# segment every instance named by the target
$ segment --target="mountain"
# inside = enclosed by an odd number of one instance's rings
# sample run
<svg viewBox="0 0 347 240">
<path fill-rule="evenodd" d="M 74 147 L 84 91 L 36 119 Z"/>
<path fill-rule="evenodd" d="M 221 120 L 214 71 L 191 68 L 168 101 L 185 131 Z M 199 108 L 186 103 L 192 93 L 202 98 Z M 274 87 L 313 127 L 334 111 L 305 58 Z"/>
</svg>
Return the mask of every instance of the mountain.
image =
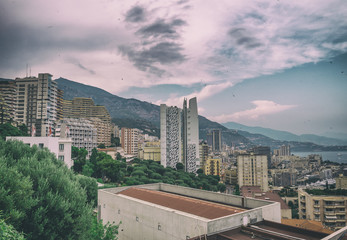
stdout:
<svg viewBox="0 0 347 240">
<path fill-rule="evenodd" d="M 160 137 L 160 107 L 156 105 L 147 102 L 134 99 L 127 99 L 112 94 L 102 89 L 79 83 L 64 78 L 60 78 L 55 80 L 57 83 L 59 88 L 64 91 L 63 99 L 70 100 L 76 97 L 87 97 L 92 98 L 95 104 L 105 106 L 108 110 L 114 123 L 121 127 L 129 127 L 138 128 L 149 134 Z M 252 144 L 247 138 L 234 131 L 230 130 L 216 122 L 213 122 L 202 116 L 199 116 L 199 133 L 201 139 L 206 139 L 206 135 L 210 129 L 221 129 L 222 131 L 223 141 L 229 145 L 243 145 L 248 146 Z"/>
<path fill-rule="evenodd" d="M 245 131 L 255 134 L 261 134 L 273 139 L 282 141 L 303 142 L 311 142 L 320 145 L 332 146 L 333 145 L 346 145 L 347 141 L 339 139 L 326 137 L 317 135 L 311 134 L 296 135 L 286 131 L 281 131 L 268 128 L 256 127 L 251 127 L 237 123 L 233 122 L 229 122 L 221 124 L 229 129 L 231 129 Z"/>
</svg>

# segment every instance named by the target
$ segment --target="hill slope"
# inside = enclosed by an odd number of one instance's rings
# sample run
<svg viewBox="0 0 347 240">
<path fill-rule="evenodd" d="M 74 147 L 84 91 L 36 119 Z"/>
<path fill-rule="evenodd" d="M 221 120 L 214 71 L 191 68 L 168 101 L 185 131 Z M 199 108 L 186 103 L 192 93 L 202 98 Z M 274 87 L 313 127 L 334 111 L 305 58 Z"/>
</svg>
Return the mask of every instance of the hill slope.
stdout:
<svg viewBox="0 0 347 240">
<path fill-rule="evenodd" d="M 332 138 L 310 134 L 296 135 L 286 131 L 281 131 L 268 128 L 256 127 L 251 127 L 237 123 L 233 122 L 229 122 L 227 123 L 223 123 L 222 125 L 230 129 L 232 129 L 244 131 L 255 134 L 261 134 L 268 137 L 272 138 L 276 140 L 285 141 L 306 142 L 310 142 L 321 145 L 346 145 L 347 143 L 347 142 L 339 139 Z"/>
<path fill-rule="evenodd" d="M 160 133 L 160 107 L 156 105 L 147 102 L 134 99 L 127 99 L 112 94 L 102 89 L 79 83 L 64 78 L 60 78 L 55 80 L 58 84 L 58 87 L 64 91 L 64 99 L 72 99 L 75 97 L 87 97 L 92 98 L 97 105 L 104 105 L 108 110 L 112 118 L 112 121 L 121 127 L 132 127 L 141 129 L 145 132 L 159 137 Z M 236 145 L 243 144 L 250 145 L 251 143 L 247 138 L 234 131 L 229 130 L 218 123 L 211 121 L 199 115 L 199 131 L 201 139 L 206 139 L 206 135 L 209 129 L 221 129 L 223 132 L 223 141 L 229 145 L 233 143 Z"/>
</svg>

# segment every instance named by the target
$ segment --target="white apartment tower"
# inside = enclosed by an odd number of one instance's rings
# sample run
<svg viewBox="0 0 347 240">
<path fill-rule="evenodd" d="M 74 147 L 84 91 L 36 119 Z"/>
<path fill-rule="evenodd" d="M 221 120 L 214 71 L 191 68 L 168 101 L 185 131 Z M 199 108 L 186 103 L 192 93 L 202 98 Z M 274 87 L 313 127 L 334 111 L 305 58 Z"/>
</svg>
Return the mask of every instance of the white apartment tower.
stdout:
<svg viewBox="0 0 347 240">
<path fill-rule="evenodd" d="M 242 154 L 238 155 L 237 160 L 238 182 L 240 188 L 243 186 L 260 186 L 261 190 L 264 192 L 268 191 L 268 178 L 267 155 L 256 155 L 251 153 L 249 154 Z"/>
<path fill-rule="evenodd" d="M 139 137 L 139 129 L 131 128 L 121 128 L 121 145 L 124 150 L 125 153 L 131 155 L 137 155 L 138 151 Z"/>
<path fill-rule="evenodd" d="M 160 137 L 161 147 L 161 164 L 165 167 L 170 167 L 175 168 L 177 163 L 182 162 L 181 145 L 181 128 L 182 123 L 181 118 L 181 109 L 174 107 L 169 107 L 164 104 L 160 104 L 160 133 L 161 139 Z"/>
<path fill-rule="evenodd" d="M 54 132 L 54 123 L 57 118 L 57 83 L 52 80 L 52 75 L 48 73 L 39 73 L 38 78 L 34 77 L 16 78 L 15 80 L 17 91 L 16 100 L 17 98 L 17 105 L 15 117 L 15 121 L 26 124 L 32 136 L 51 136 Z"/>
<path fill-rule="evenodd" d="M 170 167 L 175 168 L 177 163 L 180 162 L 184 165 L 186 172 L 195 172 L 200 167 L 199 156 L 199 128 L 197 104 L 196 98 L 189 99 L 189 106 L 187 106 L 187 100 L 184 99 L 182 110 L 176 107 L 169 107 L 164 104 L 161 104 L 160 120 L 161 126 L 161 164 L 165 167 L 169 166 Z"/>
</svg>

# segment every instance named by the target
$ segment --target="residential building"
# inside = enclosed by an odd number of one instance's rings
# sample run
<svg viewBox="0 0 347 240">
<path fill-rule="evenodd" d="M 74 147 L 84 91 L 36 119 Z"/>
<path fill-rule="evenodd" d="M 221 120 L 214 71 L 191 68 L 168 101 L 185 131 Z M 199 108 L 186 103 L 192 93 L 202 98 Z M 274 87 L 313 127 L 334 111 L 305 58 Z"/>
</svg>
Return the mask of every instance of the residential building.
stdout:
<svg viewBox="0 0 347 240">
<path fill-rule="evenodd" d="M 242 196 L 245 197 L 249 197 L 258 199 L 262 199 L 277 202 L 279 202 L 281 207 L 281 218 L 284 219 L 291 219 L 292 217 L 292 213 L 291 209 L 280 196 L 276 193 L 268 191 L 266 192 L 261 191 L 261 190 L 259 186 L 242 186 L 240 190 Z"/>
<path fill-rule="evenodd" d="M 141 159 L 148 160 L 152 160 L 160 163 L 160 156 L 161 158 L 160 149 L 160 142 L 158 141 L 154 142 L 145 142 L 143 143 L 141 148 L 139 151 L 139 158 Z"/>
<path fill-rule="evenodd" d="M 181 134 L 182 122 L 181 109 L 174 107 L 169 107 L 164 104 L 160 104 L 160 134 L 161 156 L 161 164 L 165 167 L 169 167 L 176 168 L 176 164 L 182 161 L 182 143 L 181 138 L 182 138 Z"/>
<path fill-rule="evenodd" d="M 274 155 L 279 156 L 290 156 L 291 154 L 291 152 L 290 145 L 283 145 L 279 147 L 281 148 L 279 149 L 275 149 L 274 151 Z"/>
<path fill-rule="evenodd" d="M 238 182 L 237 169 L 235 168 L 231 168 L 233 169 L 226 169 L 224 170 L 224 174 L 222 176 L 222 180 L 225 184 L 234 185 L 238 184 Z"/>
<path fill-rule="evenodd" d="M 222 133 L 220 129 L 213 129 L 211 132 L 212 137 L 211 142 L 212 152 L 221 152 L 222 150 Z"/>
<path fill-rule="evenodd" d="M 131 128 L 121 128 L 121 140 L 120 138 L 121 145 L 124 150 L 125 154 L 130 155 L 137 155 L 138 153 L 138 149 L 139 129 Z"/>
<path fill-rule="evenodd" d="M 276 186 L 284 186 L 282 187 L 296 185 L 297 183 L 297 172 L 291 169 L 275 169 L 273 172 L 272 176 L 273 180 L 273 185 Z"/>
<path fill-rule="evenodd" d="M 16 78 L 15 81 L 17 89 L 17 93 L 16 97 L 17 101 L 17 106 L 15 116 L 15 121 L 25 124 L 28 128 L 31 135 L 34 136 L 50 136 L 54 134 L 55 128 L 54 124 L 57 119 L 57 83 L 52 80 L 52 75 L 48 73 L 39 73 L 37 77 Z"/>
<path fill-rule="evenodd" d="M 200 167 L 199 154 L 200 156 L 199 141 L 199 126 L 197 106 L 197 102 L 196 98 L 189 99 L 189 107 L 187 104 L 187 100 L 184 99 L 182 110 L 176 107 L 169 107 L 164 104 L 161 104 L 160 120 L 161 128 L 161 163 L 164 167 L 168 166 L 175 168 L 177 163 L 179 162 L 183 163 L 185 171 L 190 172 L 195 172 Z"/>
<path fill-rule="evenodd" d="M 216 175 L 220 176 L 221 170 L 221 159 L 219 158 L 213 157 L 209 157 L 206 161 L 203 168 L 206 175 Z"/>
<path fill-rule="evenodd" d="M 232 195 L 207 191 L 162 183 L 152 184 L 104 189 L 98 190 L 98 218 L 103 220 L 104 223 L 111 222 L 117 223 L 121 222 L 119 229 L 119 239 L 135 239 L 168 240 L 189 239 L 195 236 L 207 235 L 208 236 L 219 232 L 264 221 L 263 219 L 280 223 L 281 219 L 280 204 L 276 202 L 272 202 Z"/>
<path fill-rule="evenodd" d="M 57 122 L 56 135 L 57 137 L 66 138 L 70 138 L 72 141 L 72 145 L 78 148 L 85 148 L 88 152 L 88 159 L 92 153 L 92 149 L 97 147 L 97 130 L 94 126 L 91 121 L 82 118 L 78 119 L 74 118 L 65 118 Z"/>
<path fill-rule="evenodd" d="M 71 158 L 71 151 L 72 141 L 70 138 L 48 137 L 6 137 L 6 141 L 11 140 L 15 140 L 22 141 L 22 142 L 31 146 L 36 145 L 40 148 L 47 148 L 50 152 L 54 153 L 57 158 L 57 159 L 62 161 L 66 164 L 69 169 L 73 166 L 73 162 Z"/>
<path fill-rule="evenodd" d="M 103 144 L 106 146 L 111 146 L 111 135 L 114 129 L 111 123 L 111 118 L 109 113 L 105 106 L 95 105 L 93 100 L 90 98 L 76 97 L 72 100 L 63 100 L 63 112 L 64 118 L 84 118 L 90 120 L 94 126 L 97 130 L 98 144 Z"/>
<path fill-rule="evenodd" d="M 189 100 L 189 106 L 187 105 L 187 101 L 185 98 L 183 104 L 182 116 L 183 123 L 182 125 L 183 129 L 182 133 L 183 153 L 183 163 L 185 167 L 185 171 L 190 172 L 195 172 L 200 167 L 199 156 L 199 125 L 198 114 L 197 101 L 196 97 Z"/>
<path fill-rule="evenodd" d="M 267 159 L 267 155 L 258 155 L 251 153 L 241 154 L 237 156 L 238 178 L 238 183 L 240 187 L 245 186 L 243 185 L 250 186 L 260 186 L 261 190 L 265 192 L 268 191 L 268 176 Z"/>
<path fill-rule="evenodd" d="M 335 179 L 336 181 L 336 189 L 347 189 L 347 168 L 344 168 L 343 170 L 343 174 L 339 174 L 341 175 Z"/>
<path fill-rule="evenodd" d="M 304 189 L 298 189 L 299 207 L 299 219 L 305 219 L 319 221 L 325 226 L 335 231 L 342 228 L 346 226 L 347 204 L 347 195 L 338 196 L 332 195 L 314 195 L 318 193 L 318 192 L 310 194 Z"/>
<path fill-rule="evenodd" d="M 209 151 L 209 147 L 205 142 L 201 142 L 199 146 L 200 152 L 200 167 L 203 168 L 205 164 L 208 157 Z"/>
<path fill-rule="evenodd" d="M 15 120 L 16 100 L 16 85 L 14 80 L 0 80 L 0 124 L 6 123 L 7 122 L 11 123 Z"/>
<path fill-rule="evenodd" d="M 62 90 L 58 88 L 57 91 L 57 119 L 58 121 L 63 119 L 63 92 L 64 94 L 63 90 Z"/>
<path fill-rule="evenodd" d="M 266 146 L 255 146 L 257 147 L 253 147 L 251 151 L 255 154 L 258 155 L 265 155 L 267 156 L 267 160 L 268 168 L 269 170 L 272 165 L 271 164 L 271 152 L 270 147 Z"/>
</svg>

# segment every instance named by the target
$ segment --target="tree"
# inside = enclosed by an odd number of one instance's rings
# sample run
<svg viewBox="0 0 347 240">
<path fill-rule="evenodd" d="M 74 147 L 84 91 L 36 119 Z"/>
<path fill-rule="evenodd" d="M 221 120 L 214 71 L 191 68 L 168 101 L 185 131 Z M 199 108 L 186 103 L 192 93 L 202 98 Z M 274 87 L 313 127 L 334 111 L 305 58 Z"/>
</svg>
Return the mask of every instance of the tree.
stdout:
<svg viewBox="0 0 347 240">
<path fill-rule="evenodd" d="M 102 148 L 100 149 L 106 148 L 105 144 L 102 143 L 98 145 L 98 148 Z"/>
<path fill-rule="evenodd" d="M 226 185 L 222 183 L 218 183 L 217 187 L 218 191 L 223 193 L 224 192 L 226 191 Z"/>
<path fill-rule="evenodd" d="M 83 168 L 83 167 L 86 163 L 86 158 L 88 154 L 87 150 L 85 148 L 81 148 L 79 149 L 76 147 L 72 146 L 72 158 L 74 162 L 73 169 L 75 172 L 80 173 L 82 172 Z"/>
<path fill-rule="evenodd" d="M 94 217 L 92 226 L 90 230 L 91 234 L 91 239 L 94 240 L 115 240 L 119 238 L 117 236 L 120 223 L 117 225 L 108 223 L 104 225 L 101 219 L 99 222 L 95 216 Z"/>
<path fill-rule="evenodd" d="M 11 225 L 6 224 L 4 220 L 2 219 L 0 219 L 0 240 L 25 240 L 24 235 L 15 230 L 13 226 Z"/>
<path fill-rule="evenodd" d="M 203 174 L 203 172 L 204 174 L 203 169 L 199 168 L 197 171 L 197 174 Z"/>
<path fill-rule="evenodd" d="M 184 170 L 184 166 L 182 162 L 181 164 L 180 162 L 176 164 L 176 169 L 179 170 Z"/>
<path fill-rule="evenodd" d="M 18 231 L 24 233 L 27 239 L 91 239 L 90 229 L 92 224 L 92 199 L 96 199 L 87 188 L 81 186 L 87 184 L 86 177 L 82 177 L 77 176 L 65 166 L 63 162 L 57 160 L 54 154 L 45 149 L 40 149 L 36 146 L 30 147 L 18 141 L 9 141 L 5 142 L 0 140 L 0 209 L 3 213 L 5 219 Z"/>
<path fill-rule="evenodd" d="M 5 140 L 7 136 L 28 136 L 28 131 L 25 125 L 24 124 L 19 126 L 18 128 L 14 126 L 13 127 L 10 123 L 6 123 L 4 124 L 0 124 L 0 135 L 1 139 Z"/>
</svg>

